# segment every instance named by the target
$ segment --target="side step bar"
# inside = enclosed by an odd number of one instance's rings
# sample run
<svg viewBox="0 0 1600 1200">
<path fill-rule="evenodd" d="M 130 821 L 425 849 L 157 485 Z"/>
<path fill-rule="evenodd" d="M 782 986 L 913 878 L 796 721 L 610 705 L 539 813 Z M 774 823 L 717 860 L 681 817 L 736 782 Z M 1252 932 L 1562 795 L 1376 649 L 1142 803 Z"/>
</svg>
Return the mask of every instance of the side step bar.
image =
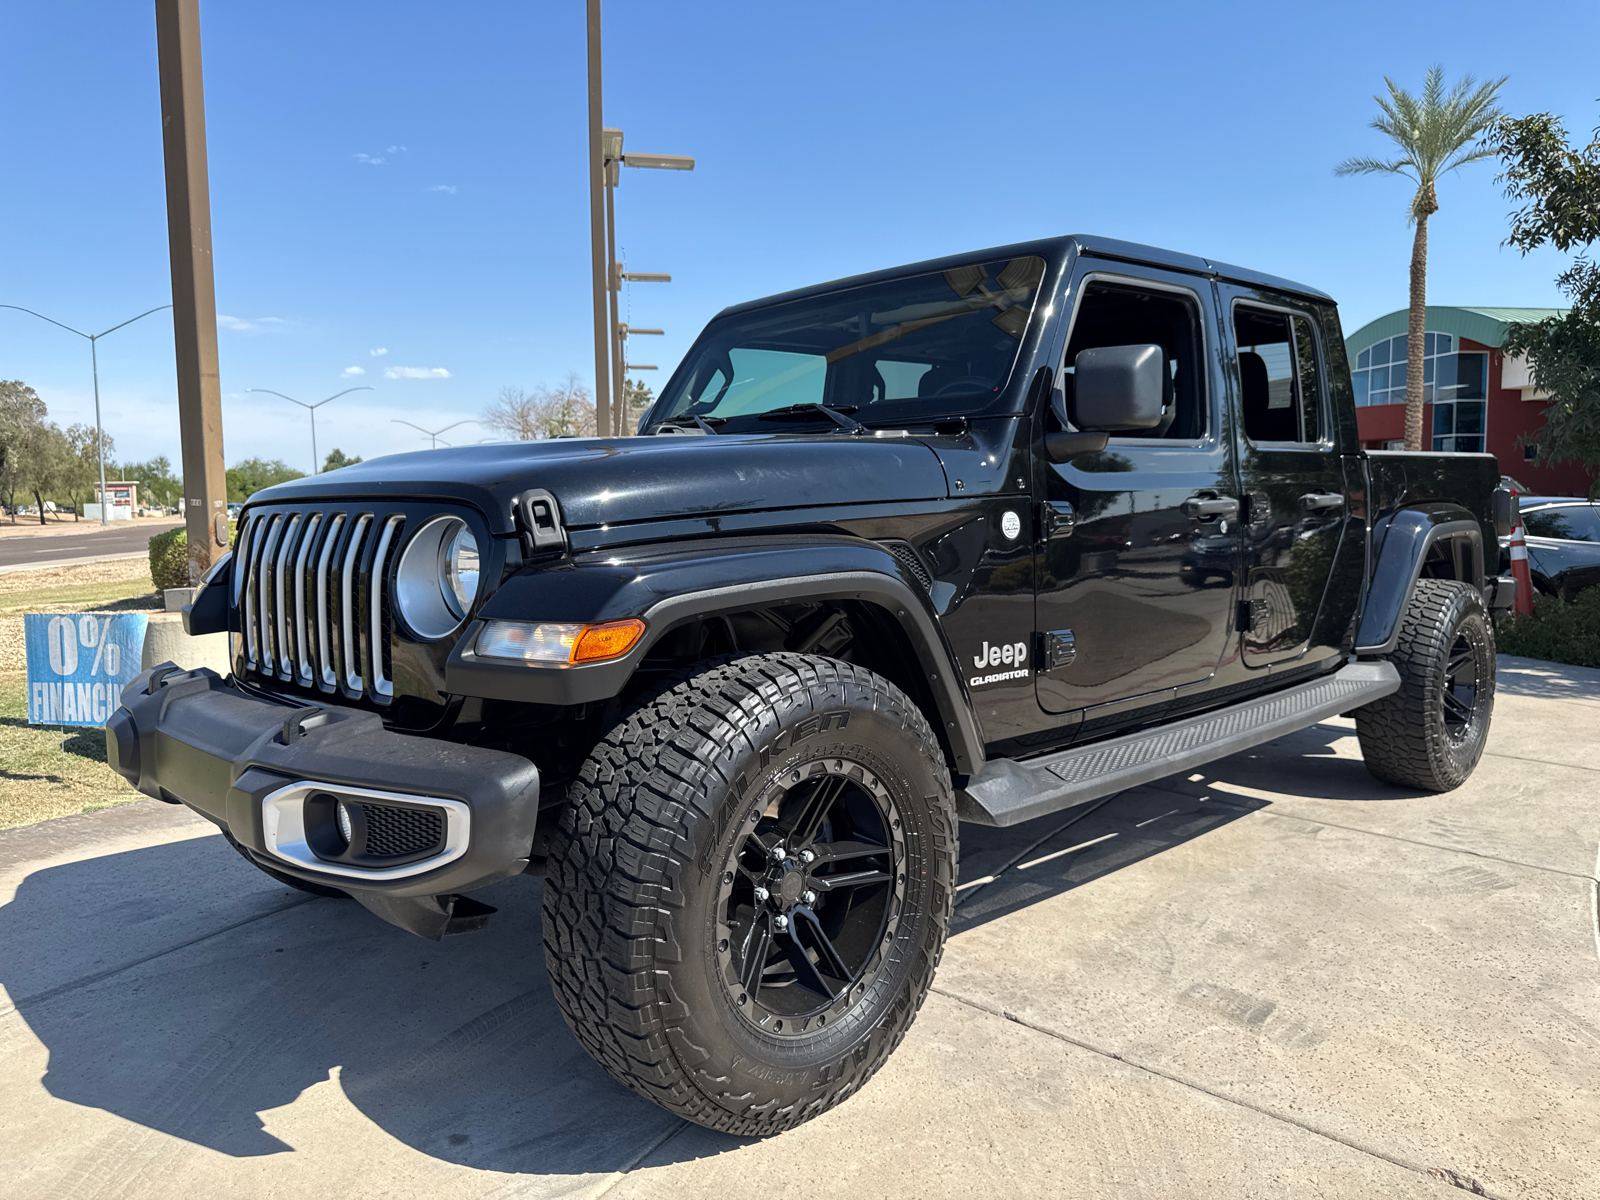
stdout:
<svg viewBox="0 0 1600 1200">
<path fill-rule="evenodd" d="M 985 764 L 956 795 L 960 820 L 994 826 L 1009 826 L 1159 779 L 1227 756 L 1361 706 L 1397 691 L 1401 682 L 1395 667 L 1387 662 L 1351 663 L 1331 675 L 1171 724 L 1026 760 L 994 759 Z"/>
</svg>

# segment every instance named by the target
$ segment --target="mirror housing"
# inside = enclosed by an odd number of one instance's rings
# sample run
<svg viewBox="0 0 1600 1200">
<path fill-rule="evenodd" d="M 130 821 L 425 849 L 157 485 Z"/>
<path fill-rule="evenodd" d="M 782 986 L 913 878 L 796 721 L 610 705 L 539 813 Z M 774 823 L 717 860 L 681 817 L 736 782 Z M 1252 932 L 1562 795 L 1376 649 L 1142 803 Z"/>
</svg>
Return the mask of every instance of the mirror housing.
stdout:
<svg viewBox="0 0 1600 1200">
<path fill-rule="evenodd" d="M 1495 526 L 1497 537 L 1508 537 L 1512 531 L 1520 521 L 1520 508 L 1518 494 L 1508 487 L 1501 485 L 1494 489 L 1491 496 L 1492 519 Z"/>
<path fill-rule="evenodd" d="M 1156 428 L 1162 421 L 1166 387 L 1165 353 L 1155 344 L 1089 348 L 1079 353 L 1074 360 L 1073 422 L 1080 430 L 1110 432 Z"/>
</svg>

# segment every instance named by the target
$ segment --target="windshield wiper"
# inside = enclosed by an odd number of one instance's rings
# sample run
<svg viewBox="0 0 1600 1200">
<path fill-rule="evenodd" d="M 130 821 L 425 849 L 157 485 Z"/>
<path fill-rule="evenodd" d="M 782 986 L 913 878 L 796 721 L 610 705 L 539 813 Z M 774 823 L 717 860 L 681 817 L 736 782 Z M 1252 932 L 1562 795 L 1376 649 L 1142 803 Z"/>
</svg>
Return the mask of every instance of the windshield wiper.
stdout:
<svg viewBox="0 0 1600 1200">
<path fill-rule="evenodd" d="M 655 424 L 657 428 L 668 427 L 675 428 L 694 427 L 706 435 L 717 435 L 720 431 L 720 426 L 726 423 L 727 418 L 715 418 L 707 419 L 695 414 L 684 414 L 686 415 L 666 419 Z"/>
<path fill-rule="evenodd" d="M 855 406 L 832 406 L 818 402 L 806 402 L 773 409 L 759 415 L 759 420 L 785 420 L 818 415 L 825 416 L 841 427 L 853 433 L 859 434 L 867 432 L 867 427 L 846 414 L 858 411 Z"/>
</svg>

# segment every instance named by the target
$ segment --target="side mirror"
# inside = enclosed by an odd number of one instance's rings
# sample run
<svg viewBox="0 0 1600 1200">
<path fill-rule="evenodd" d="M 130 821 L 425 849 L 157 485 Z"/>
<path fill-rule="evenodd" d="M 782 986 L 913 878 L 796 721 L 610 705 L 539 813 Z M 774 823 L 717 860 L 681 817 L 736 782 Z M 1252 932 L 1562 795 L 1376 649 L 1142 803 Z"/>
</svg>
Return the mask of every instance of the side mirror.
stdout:
<svg viewBox="0 0 1600 1200">
<path fill-rule="evenodd" d="M 1073 420 L 1079 429 L 1108 432 L 1156 428 L 1162 422 L 1165 393 L 1165 357 L 1161 348 L 1153 344 L 1090 348 L 1081 352 L 1075 358 Z"/>
<path fill-rule="evenodd" d="M 1519 500 L 1515 491 L 1502 485 L 1495 488 L 1491 496 L 1491 505 L 1492 517 L 1498 537 L 1507 537 L 1520 521 Z"/>
</svg>

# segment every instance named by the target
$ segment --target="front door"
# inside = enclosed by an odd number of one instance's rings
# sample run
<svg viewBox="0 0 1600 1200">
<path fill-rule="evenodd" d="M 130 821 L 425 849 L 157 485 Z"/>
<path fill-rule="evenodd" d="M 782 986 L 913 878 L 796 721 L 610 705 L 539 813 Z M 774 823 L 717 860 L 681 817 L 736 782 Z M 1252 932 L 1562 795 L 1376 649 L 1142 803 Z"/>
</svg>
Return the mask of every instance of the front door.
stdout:
<svg viewBox="0 0 1600 1200">
<path fill-rule="evenodd" d="M 1080 259 L 1070 298 L 1076 305 L 1060 369 L 1054 421 L 1071 423 L 1073 367 L 1078 352 L 1100 346 L 1155 344 L 1162 348 L 1169 387 L 1161 425 L 1138 436 L 1114 436 L 1106 448 L 1044 466 L 1036 616 L 1043 641 L 1036 683 L 1038 701 L 1048 713 L 1079 713 L 1078 737 L 1157 719 L 1180 686 L 1203 681 L 1214 673 L 1229 636 L 1237 561 L 1237 488 L 1223 411 L 1220 347 L 1210 283 L 1177 273 L 1141 270 L 1136 277 Z"/>
</svg>

